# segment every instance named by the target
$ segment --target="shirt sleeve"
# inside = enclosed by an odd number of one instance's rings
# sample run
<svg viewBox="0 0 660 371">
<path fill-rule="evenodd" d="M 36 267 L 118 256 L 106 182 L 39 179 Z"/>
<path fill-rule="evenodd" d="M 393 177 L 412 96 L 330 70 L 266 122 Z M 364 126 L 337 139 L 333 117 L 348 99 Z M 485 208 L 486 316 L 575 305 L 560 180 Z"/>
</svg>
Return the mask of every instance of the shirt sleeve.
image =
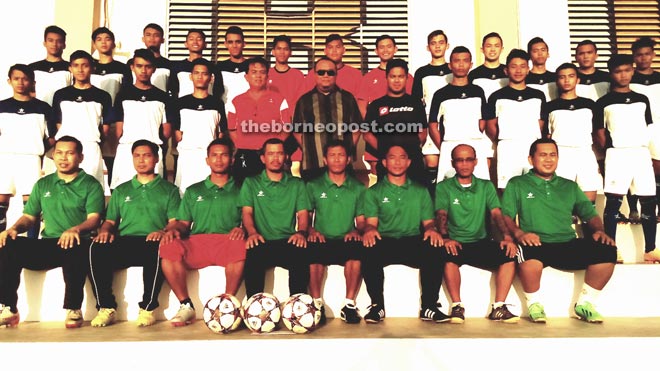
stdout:
<svg viewBox="0 0 660 371">
<path fill-rule="evenodd" d="M 46 126 L 48 131 L 47 136 L 50 138 L 54 138 L 57 132 L 57 122 L 54 116 L 54 114 L 51 106 L 44 102 L 44 117 L 46 122 Z"/>
<path fill-rule="evenodd" d="M 305 185 L 303 181 L 296 178 L 297 187 L 296 188 L 297 194 L 296 207 L 296 211 L 308 210 L 308 211 L 312 209 L 309 197 L 305 189 Z"/>
<path fill-rule="evenodd" d="M 586 196 L 575 182 L 574 187 L 575 202 L 574 211 L 580 218 L 582 220 L 586 222 L 599 215 L 598 214 L 594 206 L 590 200 Z"/>
<path fill-rule="evenodd" d="M 87 215 L 95 213 L 101 214 L 103 212 L 105 204 L 105 198 L 103 188 L 99 182 L 95 179 L 89 175 L 89 192 L 87 196 L 85 208 Z"/>
<path fill-rule="evenodd" d="M 115 98 L 114 109 L 113 109 L 116 123 L 117 122 L 122 122 L 124 121 L 123 100 L 125 99 L 124 96 L 123 91 L 120 91 Z"/>
<path fill-rule="evenodd" d="M 519 212 L 518 207 L 517 193 L 518 194 L 516 183 L 509 181 L 506 186 L 504 192 L 502 196 L 502 208 L 503 214 L 515 220 L 515 219 Z"/>
<path fill-rule="evenodd" d="M 429 192 L 426 188 L 422 188 L 421 192 L 421 200 L 420 219 L 423 221 L 431 220 L 434 219 L 433 203 L 430 196 Z"/>
<path fill-rule="evenodd" d="M 183 198 L 180 203 L 177 213 L 176 220 L 182 221 L 193 222 L 192 217 L 191 198 L 193 197 L 189 189 L 186 189 Z"/>
<path fill-rule="evenodd" d="M 501 204 L 498 196 L 495 187 L 492 182 L 486 181 L 484 184 L 485 191 L 485 195 L 486 203 L 488 210 L 492 210 L 501 208 Z"/>
<path fill-rule="evenodd" d="M 121 197 L 115 190 L 112 194 L 108 203 L 107 209 L 105 217 L 106 220 L 114 221 L 118 226 L 119 220 L 119 216 L 120 210 L 119 212 L 118 198 Z"/>
<path fill-rule="evenodd" d="M 41 191 L 40 186 L 41 182 L 37 182 L 33 187 L 31 193 L 27 202 L 24 207 L 23 213 L 35 217 L 39 217 L 42 211 L 40 198 L 41 196 Z"/>
<path fill-rule="evenodd" d="M 53 113 L 53 117 L 56 123 L 60 123 L 61 125 L 62 119 L 61 103 L 62 101 L 62 94 L 61 90 L 57 90 L 59 91 L 56 91 L 53 97 L 52 104 Z"/>
<path fill-rule="evenodd" d="M 355 216 L 361 216 L 365 215 L 364 201 L 367 189 L 366 187 L 361 187 L 360 190 L 358 197 L 357 196 L 356 209 Z"/>
<path fill-rule="evenodd" d="M 101 95 L 102 95 L 101 99 L 102 109 L 103 125 L 110 125 L 114 119 L 112 103 L 112 99 L 109 93 L 101 90 Z"/>
<path fill-rule="evenodd" d="M 497 118 L 496 111 L 496 107 L 497 97 L 495 93 L 493 93 L 488 99 L 486 106 L 484 119 L 488 120 Z"/>
<path fill-rule="evenodd" d="M 379 217 L 379 212 L 378 201 L 376 198 L 376 191 L 371 188 L 366 191 L 363 200 L 363 206 L 364 214 L 366 218 Z"/>
<path fill-rule="evenodd" d="M 449 195 L 447 191 L 447 183 L 444 181 L 437 184 L 435 193 L 434 207 L 435 211 L 443 210 L 448 211 L 449 209 Z"/>
<path fill-rule="evenodd" d="M 168 220 L 176 219 L 178 210 L 180 205 L 181 201 L 179 190 L 177 187 L 172 187 L 169 196 L 169 201 L 167 207 L 167 214 Z"/>
<path fill-rule="evenodd" d="M 227 116 L 227 124 L 228 130 L 232 131 L 233 130 L 237 130 L 237 121 L 236 108 L 234 104 L 234 101 L 230 102 L 228 102 L 225 106 L 225 108 Z"/>
<path fill-rule="evenodd" d="M 241 188 L 239 196 L 239 206 L 242 207 L 248 206 L 250 207 L 254 207 L 254 200 L 252 194 L 252 189 L 251 191 L 252 186 L 251 184 L 252 180 L 248 178 L 244 182 Z"/>
<path fill-rule="evenodd" d="M 420 78 L 421 72 L 420 74 L 420 69 L 419 69 L 415 71 L 414 78 L 411 95 L 421 101 L 423 101 L 423 92 L 422 79 Z M 430 103 L 425 101 L 426 105 Z"/>
<path fill-rule="evenodd" d="M 438 118 L 441 99 L 441 98 L 439 94 L 439 90 L 433 94 L 433 96 L 430 105 L 430 110 L 428 120 L 429 123 L 434 122 L 439 122 L 439 116 Z M 428 101 L 427 104 L 429 104 Z"/>
</svg>

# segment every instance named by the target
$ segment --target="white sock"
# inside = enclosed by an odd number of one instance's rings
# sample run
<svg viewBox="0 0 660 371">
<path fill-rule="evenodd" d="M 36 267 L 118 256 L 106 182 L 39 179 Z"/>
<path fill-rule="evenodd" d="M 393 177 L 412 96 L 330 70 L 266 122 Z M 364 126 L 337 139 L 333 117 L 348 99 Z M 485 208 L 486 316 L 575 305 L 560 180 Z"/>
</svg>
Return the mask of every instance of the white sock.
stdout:
<svg viewBox="0 0 660 371">
<path fill-rule="evenodd" d="M 533 293 L 524 292 L 524 295 L 527 301 L 527 304 L 528 306 L 534 303 L 540 303 L 540 298 L 539 291 L 537 291 Z"/>
<path fill-rule="evenodd" d="M 586 303 L 584 302 L 589 302 L 594 305 L 595 305 L 601 290 L 598 290 L 590 286 L 586 283 L 584 283 L 577 302 L 580 305 Z"/>
<path fill-rule="evenodd" d="M 315 302 L 317 306 L 322 307 L 324 304 L 324 302 L 322 298 L 314 298 L 314 302 Z"/>
<path fill-rule="evenodd" d="M 344 306 L 349 305 L 353 307 L 357 306 L 356 305 L 355 300 L 353 300 L 349 298 L 345 298 L 344 301 Z"/>
<path fill-rule="evenodd" d="M 503 302 L 497 302 L 493 303 L 493 309 L 495 309 L 499 308 L 506 303 Z"/>
<path fill-rule="evenodd" d="M 460 305 L 461 306 L 462 306 L 462 302 L 453 302 L 451 307 L 453 308 Z"/>
</svg>

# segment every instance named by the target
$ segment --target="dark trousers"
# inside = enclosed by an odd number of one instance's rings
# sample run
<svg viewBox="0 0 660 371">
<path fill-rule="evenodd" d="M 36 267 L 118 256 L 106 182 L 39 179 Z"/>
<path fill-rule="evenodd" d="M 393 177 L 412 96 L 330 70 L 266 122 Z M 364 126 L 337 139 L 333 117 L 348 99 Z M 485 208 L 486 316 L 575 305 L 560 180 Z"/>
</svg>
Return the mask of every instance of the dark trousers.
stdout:
<svg viewBox="0 0 660 371">
<path fill-rule="evenodd" d="M 372 303 L 384 306 L 384 267 L 393 264 L 400 264 L 419 269 L 421 288 L 421 304 L 423 308 L 429 307 L 434 308 L 438 300 L 444 269 L 444 248 L 432 247 L 428 241 L 423 241 L 422 236 L 410 236 L 412 237 L 392 238 L 384 237 L 376 242 L 376 246 L 364 249 L 361 268 L 365 284 Z"/>
<path fill-rule="evenodd" d="M 18 298 L 17 291 L 20 284 L 20 275 L 23 268 L 34 270 L 48 270 L 60 267 L 62 268 L 65 285 L 64 309 L 81 309 L 84 293 L 84 286 L 88 271 L 88 262 L 90 241 L 86 239 L 81 239 L 81 244 L 69 249 L 64 249 L 57 245 L 58 238 L 38 239 L 32 239 L 18 236 L 16 240 L 8 239 L 6 246 L 0 249 L 0 303 L 10 307 L 16 311 Z"/>
<path fill-rule="evenodd" d="M 159 306 L 158 298 L 164 279 L 160 264 L 158 241 L 146 241 L 146 236 L 126 236 L 119 237 L 111 244 L 94 243 L 90 250 L 90 275 L 95 296 L 97 300 L 97 308 L 117 308 L 117 304 L 112 291 L 113 273 L 117 270 L 135 266 L 143 266 L 143 282 L 144 288 L 142 301 L 139 303 L 139 307 L 146 310 L 153 310 Z"/>
<path fill-rule="evenodd" d="M 281 240 L 272 240 L 247 250 L 244 269 L 246 292 L 248 297 L 264 291 L 265 271 L 269 268 L 278 266 L 287 269 L 289 274 L 289 287 L 290 295 L 298 293 L 307 293 L 309 278 L 309 267 L 306 257 L 306 251 L 291 244 L 287 243 L 287 239 Z"/>
<path fill-rule="evenodd" d="M 232 175 L 236 181 L 241 182 L 246 178 L 257 175 L 263 171 L 265 167 L 260 158 L 260 154 L 258 150 L 238 149 L 234 158 L 234 162 L 232 170 Z"/>
</svg>

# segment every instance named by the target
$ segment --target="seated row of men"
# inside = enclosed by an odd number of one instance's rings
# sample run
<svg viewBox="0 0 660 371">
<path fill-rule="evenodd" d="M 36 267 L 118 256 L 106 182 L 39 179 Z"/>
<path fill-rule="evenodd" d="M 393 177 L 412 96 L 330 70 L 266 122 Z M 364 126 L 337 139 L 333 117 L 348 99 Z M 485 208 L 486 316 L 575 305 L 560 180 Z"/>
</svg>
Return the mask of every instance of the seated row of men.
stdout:
<svg viewBox="0 0 660 371">
<path fill-rule="evenodd" d="M 542 269 L 547 266 L 569 269 L 586 269 L 585 283 L 574 309 L 576 317 L 589 322 L 604 321 L 594 306 L 599 293 L 611 277 L 617 257 L 614 241 L 604 233 L 603 225 L 594 208 L 576 183 L 555 175 L 559 150 L 553 139 L 539 139 L 530 146 L 528 159 L 533 170 L 510 181 L 500 202 L 493 184 L 472 175 L 478 161 L 476 149 L 467 144 L 456 146 L 450 155 L 457 175 L 438 184 L 434 203 L 427 188 L 406 176 L 412 162 L 404 146 L 394 144 L 387 148 L 381 164 L 387 172 L 381 181 L 367 189 L 347 171 L 352 151 L 341 141 L 329 141 L 322 150 L 326 173 L 306 183 L 284 170 L 286 155 L 283 141 L 274 137 L 265 141 L 260 152 L 264 171 L 239 183 L 234 180 L 230 171 L 235 149 L 228 138 L 217 139 L 208 144 L 206 162 L 212 173 L 204 180 L 187 188 L 181 201 L 177 188 L 156 174 L 158 145 L 145 140 L 136 141 L 131 148 L 136 176 L 115 189 L 105 210 L 102 186 L 78 167 L 84 157 L 82 143 L 67 135 L 56 142 L 53 156 L 57 171 L 37 181 L 20 219 L 0 234 L 0 325 L 16 326 L 20 320 L 16 299 L 22 269 L 46 270 L 62 266 L 65 283 L 66 328 L 82 326 L 83 285 L 88 274 L 92 283 L 98 311 L 91 326 L 108 326 L 115 321 L 117 304 L 112 291 L 112 271 L 131 266 L 143 266 L 144 293 L 137 322 L 140 327 L 155 324 L 154 309 L 158 307 L 158 295 L 165 277 L 181 305 L 171 323 L 179 327 L 195 320 L 195 311 L 186 286 L 186 271 L 213 265 L 225 266 L 226 292 L 235 295 L 243 279 L 248 297 L 264 290 L 265 270 L 276 265 L 289 270 L 289 293 L 309 292 L 322 305 L 321 287 L 325 266 L 333 264 L 345 265 L 346 297 L 340 316 L 348 324 L 362 321 L 355 301 L 363 276 L 371 303 L 363 319 L 368 323 L 378 323 L 385 318 L 384 266 L 402 264 L 420 269 L 421 297 L 420 319 L 427 321 L 463 323 L 465 314 L 460 297 L 460 265 L 467 264 L 496 271 L 496 293 L 489 319 L 516 324 L 520 318 L 509 311 L 505 302 L 514 278 L 516 257 L 531 321 L 546 322 L 539 288 Z M 449 315 L 442 312 L 438 301 L 443 276 L 453 305 Z M 588 224 L 587 238 L 578 239 L 570 223 L 574 212 Z M 19 237 L 42 217 L 46 225 L 39 240 Z M 486 214 L 492 219 L 493 233 L 489 235 Z"/>
</svg>

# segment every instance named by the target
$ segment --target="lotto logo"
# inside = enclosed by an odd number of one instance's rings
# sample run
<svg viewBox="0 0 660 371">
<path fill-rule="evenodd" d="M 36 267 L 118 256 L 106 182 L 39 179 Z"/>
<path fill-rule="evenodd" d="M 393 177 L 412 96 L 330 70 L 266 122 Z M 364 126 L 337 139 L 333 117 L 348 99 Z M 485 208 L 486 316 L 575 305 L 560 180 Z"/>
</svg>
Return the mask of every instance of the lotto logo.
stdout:
<svg viewBox="0 0 660 371">
<path fill-rule="evenodd" d="M 389 112 L 389 107 L 380 107 L 379 110 L 379 115 L 382 116 L 387 115 Z"/>
</svg>

